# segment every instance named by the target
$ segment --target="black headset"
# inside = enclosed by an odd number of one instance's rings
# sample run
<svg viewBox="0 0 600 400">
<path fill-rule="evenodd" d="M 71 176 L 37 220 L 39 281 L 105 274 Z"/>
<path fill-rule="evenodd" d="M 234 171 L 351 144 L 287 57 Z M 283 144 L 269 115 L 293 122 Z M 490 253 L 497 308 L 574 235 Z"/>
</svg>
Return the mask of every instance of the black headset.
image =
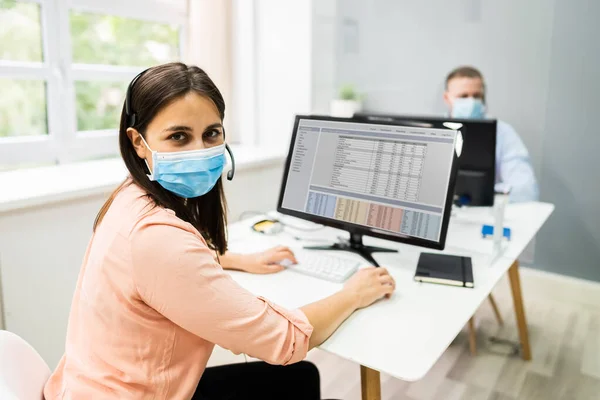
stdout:
<svg viewBox="0 0 600 400">
<path fill-rule="evenodd" d="M 137 81 L 148 69 L 146 69 L 133 78 L 129 85 L 127 89 L 125 101 L 125 111 L 127 126 L 133 128 L 138 121 L 137 115 L 132 109 L 132 91 L 133 87 Z M 235 161 L 232 150 L 226 142 L 225 147 L 230 157 L 231 161 L 231 170 L 227 172 L 227 178 L 230 182 L 232 180 L 235 174 Z M 223 134 L 225 140 L 225 131 L 223 127 Z"/>
</svg>

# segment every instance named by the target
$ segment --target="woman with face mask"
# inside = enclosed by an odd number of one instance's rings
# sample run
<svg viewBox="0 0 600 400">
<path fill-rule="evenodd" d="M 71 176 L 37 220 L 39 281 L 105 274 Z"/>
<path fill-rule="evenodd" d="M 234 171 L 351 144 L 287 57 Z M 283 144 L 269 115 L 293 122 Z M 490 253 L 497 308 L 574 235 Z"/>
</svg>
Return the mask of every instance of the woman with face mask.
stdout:
<svg viewBox="0 0 600 400">
<path fill-rule="evenodd" d="M 319 374 L 312 364 L 302 362 L 308 350 L 323 343 L 352 312 L 394 292 L 395 283 L 384 268 L 361 269 L 335 295 L 296 310 L 288 310 L 255 296 L 235 283 L 223 269 L 235 269 L 258 273 L 276 272 L 283 268 L 277 263 L 294 257 L 289 249 L 281 247 L 253 255 L 238 255 L 227 252 L 226 225 L 226 206 L 221 177 L 228 149 L 223 124 L 225 105 L 220 92 L 205 72 L 197 67 L 172 63 L 151 68 L 137 76 L 130 85 L 120 122 L 119 141 L 121 154 L 130 175 L 102 207 L 95 221 L 93 234 L 83 261 L 70 312 L 65 354 L 45 387 L 45 398 L 260 399 L 319 399 Z M 268 362 L 205 368 L 215 343 L 236 353 L 244 353 Z"/>
</svg>

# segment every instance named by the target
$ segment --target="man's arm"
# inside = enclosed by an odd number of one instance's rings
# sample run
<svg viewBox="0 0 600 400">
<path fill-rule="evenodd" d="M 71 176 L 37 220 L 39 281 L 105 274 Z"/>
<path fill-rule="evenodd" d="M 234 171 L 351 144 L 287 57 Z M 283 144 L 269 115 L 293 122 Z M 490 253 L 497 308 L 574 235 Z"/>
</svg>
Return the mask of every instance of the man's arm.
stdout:
<svg viewBox="0 0 600 400">
<path fill-rule="evenodd" d="M 498 181 L 507 184 L 511 187 L 510 200 L 512 202 L 538 201 L 539 197 L 539 191 L 537 181 L 531 163 L 528 151 L 517 133 L 509 124 L 498 121 L 498 131 L 497 136 L 499 151 L 497 152 L 499 172 Z"/>
</svg>

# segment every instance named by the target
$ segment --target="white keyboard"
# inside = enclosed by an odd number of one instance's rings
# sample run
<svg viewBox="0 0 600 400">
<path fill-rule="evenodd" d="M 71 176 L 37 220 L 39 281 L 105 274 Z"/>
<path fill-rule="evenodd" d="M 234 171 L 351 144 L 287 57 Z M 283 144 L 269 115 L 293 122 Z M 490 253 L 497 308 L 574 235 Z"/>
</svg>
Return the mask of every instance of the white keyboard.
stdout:
<svg viewBox="0 0 600 400">
<path fill-rule="evenodd" d="M 320 252 L 301 251 L 294 253 L 299 264 L 282 263 L 287 269 L 328 281 L 339 283 L 343 282 L 355 273 L 358 269 L 360 262 L 352 259 L 338 257 Z"/>
</svg>

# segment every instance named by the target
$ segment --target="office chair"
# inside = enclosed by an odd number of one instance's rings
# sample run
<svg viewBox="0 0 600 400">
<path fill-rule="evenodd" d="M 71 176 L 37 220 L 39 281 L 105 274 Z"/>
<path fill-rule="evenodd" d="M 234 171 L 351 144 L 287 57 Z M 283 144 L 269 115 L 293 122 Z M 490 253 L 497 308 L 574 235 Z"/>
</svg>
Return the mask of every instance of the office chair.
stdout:
<svg viewBox="0 0 600 400">
<path fill-rule="evenodd" d="M 49 367 L 35 349 L 24 340 L 15 334 L 4 330 L 0 330 L 0 399 L 7 400 L 43 400 L 43 392 L 46 382 L 50 376 L 51 372 Z"/>
</svg>

